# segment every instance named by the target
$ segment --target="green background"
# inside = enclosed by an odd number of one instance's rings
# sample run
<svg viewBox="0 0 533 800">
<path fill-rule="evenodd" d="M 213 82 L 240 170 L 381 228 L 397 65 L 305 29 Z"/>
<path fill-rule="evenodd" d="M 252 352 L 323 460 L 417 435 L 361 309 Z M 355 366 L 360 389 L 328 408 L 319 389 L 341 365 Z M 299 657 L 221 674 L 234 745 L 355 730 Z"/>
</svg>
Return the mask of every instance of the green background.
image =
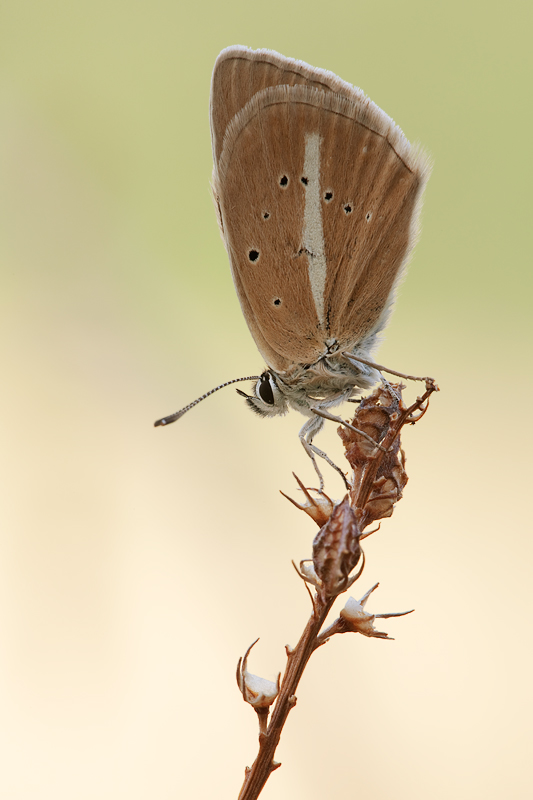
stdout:
<svg viewBox="0 0 533 800">
<path fill-rule="evenodd" d="M 315 530 L 276 491 L 295 492 L 291 471 L 310 482 L 313 474 L 296 436 L 301 419 L 259 420 L 229 388 L 167 430 L 154 430 L 150 423 L 224 381 L 263 368 L 240 312 L 210 197 L 211 156 L 208 111 L 210 72 L 219 50 L 231 44 L 266 47 L 333 71 L 361 88 L 434 157 L 434 170 L 426 193 L 421 237 L 378 360 L 402 371 L 433 375 L 442 387 L 423 422 L 404 436 L 410 482 L 394 516 L 366 546 L 368 563 L 354 595 L 381 581 L 367 608 L 375 612 L 418 610 L 406 619 L 381 621 L 395 642 L 341 636 L 316 653 L 302 684 L 278 754 L 284 766 L 272 777 L 263 797 L 526 798 L 531 745 L 530 546 L 527 498 L 530 482 L 531 129 L 532 8 L 529 2 L 294 2 L 46 1 L 4 0 L 0 10 L 0 178 L 2 499 L 0 513 L 0 685 L 4 754 L 0 793 L 7 798 L 236 797 L 244 768 L 256 755 L 256 722 L 234 685 L 234 664 L 253 639 L 261 635 L 249 668 L 272 679 L 284 666 L 284 644 L 294 644 L 309 612 L 309 601 L 289 562 L 309 556 Z M 338 461 L 341 450 L 332 424 L 318 442 Z M 326 491 L 340 498 L 343 486 L 328 473 Z"/>
</svg>

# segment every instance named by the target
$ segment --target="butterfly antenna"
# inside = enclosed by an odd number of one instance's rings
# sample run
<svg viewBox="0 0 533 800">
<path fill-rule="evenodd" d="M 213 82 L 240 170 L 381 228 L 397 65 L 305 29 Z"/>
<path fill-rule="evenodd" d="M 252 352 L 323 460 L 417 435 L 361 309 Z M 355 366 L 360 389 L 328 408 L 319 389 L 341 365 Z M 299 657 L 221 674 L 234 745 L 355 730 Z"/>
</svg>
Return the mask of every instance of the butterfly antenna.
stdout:
<svg viewBox="0 0 533 800">
<path fill-rule="evenodd" d="M 178 420 L 188 411 L 200 402 L 219 390 L 234 383 L 244 381 L 259 380 L 260 376 L 249 376 L 231 380 L 220 385 L 212 389 L 182 409 L 170 415 L 160 419 L 153 423 L 155 427 L 168 425 Z"/>
</svg>

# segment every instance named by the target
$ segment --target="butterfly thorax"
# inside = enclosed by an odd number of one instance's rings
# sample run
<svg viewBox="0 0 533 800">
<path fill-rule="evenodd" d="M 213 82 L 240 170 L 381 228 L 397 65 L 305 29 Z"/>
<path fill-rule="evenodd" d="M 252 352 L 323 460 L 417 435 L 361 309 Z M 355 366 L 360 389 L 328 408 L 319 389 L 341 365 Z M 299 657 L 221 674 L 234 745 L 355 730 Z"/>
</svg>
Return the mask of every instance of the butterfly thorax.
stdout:
<svg viewBox="0 0 533 800">
<path fill-rule="evenodd" d="M 379 378 L 379 372 L 364 364 L 353 365 L 340 352 L 324 357 L 312 365 L 296 365 L 281 373 L 270 371 L 275 384 L 290 406 L 309 416 L 313 406 L 327 407 L 337 405 L 355 396 L 359 396 L 361 391 L 371 387 Z M 368 354 L 361 354 L 362 357 L 368 358 Z"/>
</svg>

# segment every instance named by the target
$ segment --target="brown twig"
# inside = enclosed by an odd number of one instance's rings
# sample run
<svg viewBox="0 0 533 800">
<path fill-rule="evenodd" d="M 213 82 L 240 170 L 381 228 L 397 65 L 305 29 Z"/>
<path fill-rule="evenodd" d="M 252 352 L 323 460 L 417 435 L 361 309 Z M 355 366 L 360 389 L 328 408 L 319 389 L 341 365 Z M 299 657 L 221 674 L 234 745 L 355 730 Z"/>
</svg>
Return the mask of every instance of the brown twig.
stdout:
<svg viewBox="0 0 533 800">
<path fill-rule="evenodd" d="M 305 511 L 321 528 L 314 541 L 312 566 L 305 560 L 297 570 L 309 590 L 309 583 L 317 589 L 311 596 L 313 611 L 295 649 L 286 648 L 287 662 L 282 680 L 275 684 L 264 680 L 265 689 L 257 690 L 263 680 L 249 674 L 246 665 L 251 646 L 238 666 L 237 679 L 244 699 L 255 707 L 259 719 L 259 751 L 251 768 L 247 768 L 238 800 L 256 800 L 272 772 L 282 765 L 273 759 L 283 728 L 291 710 L 296 704 L 296 691 L 307 663 L 313 652 L 338 633 L 357 632 L 370 637 L 389 639 L 388 634 L 375 630 L 374 619 L 401 616 L 412 612 L 372 614 L 365 611 L 365 604 L 378 583 L 365 593 L 359 601 L 350 598 L 336 620 L 320 634 L 321 629 L 336 598 L 353 584 L 362 573 L 365 561 L 359 542 L 367 535 L 362 531 L 368 524 L 391 515 L 394 504 L 400 499 L 407 479 L 399 437 L 402 427 L 417 422 L 426 412 L 430 395 L 439 389 L 432 379 L 426 378 L 426 392 L 408 407 L 403 404 L 401 394 L 402 386 L 385 382 L 369 397 L 363 400 L 355 413 L 353 424 L 343 425 L 339 432 L 346 449 L 346 456 L 354 471 L 352 486 L 349 495 L 336 505 L 323 493 L 308 489 L 296 478 L 306 500 L 300 504 L 289 498 L 298 508 Z M 362 556 L 361 567 L 355 575 L 350 576 Z M 269 708 L 274 702 L 273 709 L 268 722 Z"/>
<path fill-rule="evenodd" d="M 318 634 L 335 600 L 335 596 L 324 601 L 315 596 L 316 613 L 312 614 L 298 643 L 294 649 L 287 652 L 287 663 L 285 673 L 282 679 L 280 693 L 277 699 L 266 733 L 259 735 L 259 752 L 251 768 L 247 769 L 244 783 L 238 798 L 242 800 L 255 800 L 258 796 L 272 772 L 282 764 L 274 761 L 274 756 L 284 725 L 291 710 L 296 704 L 295 693 L 306 665 L 315 648 Z"/>
</svg>

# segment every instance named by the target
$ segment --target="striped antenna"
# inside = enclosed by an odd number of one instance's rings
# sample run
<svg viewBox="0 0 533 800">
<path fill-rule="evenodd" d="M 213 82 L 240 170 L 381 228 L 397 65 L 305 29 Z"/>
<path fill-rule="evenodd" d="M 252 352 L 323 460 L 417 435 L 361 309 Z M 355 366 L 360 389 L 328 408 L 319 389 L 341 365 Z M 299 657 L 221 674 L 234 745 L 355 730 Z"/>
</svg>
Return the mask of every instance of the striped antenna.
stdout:
<svg viewBox="0 0 533 800">
<path fill-rule="evenodd" d="M 231 380 L 220 385 L 214 388 L 203 395 L 179 411 L 158 420 L 154 424 L 155 427 L 168 425 L 179 419 L 188 411 L 200 402 L 219 390 L 234 383 L 244 381 L 259 380 L 261 376 L 249 376 Z"/>
</svg>

